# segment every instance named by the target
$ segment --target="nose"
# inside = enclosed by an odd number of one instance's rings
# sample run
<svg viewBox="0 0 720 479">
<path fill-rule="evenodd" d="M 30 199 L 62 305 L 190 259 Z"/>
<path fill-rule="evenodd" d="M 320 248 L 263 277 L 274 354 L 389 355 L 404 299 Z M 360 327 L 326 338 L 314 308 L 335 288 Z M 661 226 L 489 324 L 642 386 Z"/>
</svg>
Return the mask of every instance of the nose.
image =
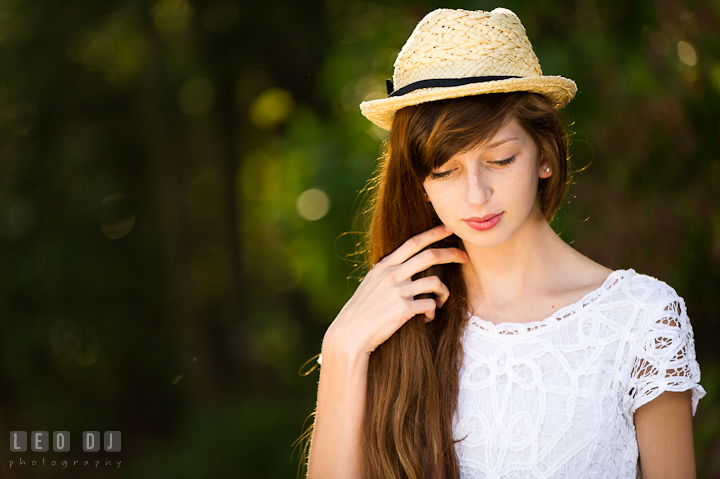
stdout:
<svg viewBox="0 0 720 479">
<path fill-rule="evenodd" d="M 466 199 L 469 204 L 481 205 L 487 202 L 491 198 L 493 191 L 490 179 L 482 170 L 475 169 L 475 170 L 469 172 L 466 183 Z"/>
</svg>

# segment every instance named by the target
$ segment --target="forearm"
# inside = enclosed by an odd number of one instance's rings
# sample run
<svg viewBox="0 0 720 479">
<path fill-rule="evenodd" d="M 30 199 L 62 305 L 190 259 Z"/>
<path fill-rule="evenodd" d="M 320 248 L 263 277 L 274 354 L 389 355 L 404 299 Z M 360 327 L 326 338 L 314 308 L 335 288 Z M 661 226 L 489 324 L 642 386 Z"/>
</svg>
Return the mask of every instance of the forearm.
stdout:
<svg viewBox="0 0 720 479">
<path fill-rule="evenodd" d="M 352 354 L 323 347 L 323 358 L 319 381 L 316 415 L 308 462 L 308 479 L 343 478 L 359 478 L 361 474 L 360 449 L 361 429 L 365 407 L 369 356 L 365 353 Z"/>
<path fill-rule="evenodd" d="M 683 392 L 664 392 L 659 397 L 640 407 L 635 413 L 634 419 L 635 423 L 642 475 L 644 479 L 688 479 L 695 478 L 695 466 L 692 429 L 691 391 Z"/>
<path fill-rule="evenodd" d="M 453 232 L 442 224 L 409 239 L 395 251 L 386 256 L 372 267 L 351 298 L 345 305 L 328 329 L 323 340 L 322 359 L 314 427 L 308 461 L 308 479 L 359 479 L 362 474 L 361 451 L 361 438 L 367 394 L 367 381 L 369 354 L 382 344 L 404 324 L 419 313 L 430 319 L 435 317 L 436 308 L 447 302 L 450 292 L 437 276 L 428 277 L 413 281 L 412 276 L 435 264 L 448 263 L 464 263 L 470 260 L 465 252 L 457 248 L 441 248 L 422 250 L 448 236 Z M 434 293 L 436 298 L 415 299 L 416 295 Z"/>
</svg>

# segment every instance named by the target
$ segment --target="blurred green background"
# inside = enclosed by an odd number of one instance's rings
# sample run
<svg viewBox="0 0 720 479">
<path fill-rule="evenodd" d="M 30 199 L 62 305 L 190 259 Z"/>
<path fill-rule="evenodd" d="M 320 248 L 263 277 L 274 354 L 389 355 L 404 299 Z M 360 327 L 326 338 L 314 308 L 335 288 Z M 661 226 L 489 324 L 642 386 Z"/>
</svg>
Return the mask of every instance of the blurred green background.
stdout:
<svg viewBox="0 0 720 479">
<path fill-rule="evenodd" d="M 631 268 L 667 281 L 686 300 L 706 392 L 694 421 L 699 478 L 720 478 L 720 320 L 720 1 L 523 1 L 163 0 L 0 0 L 0 423 L 3 431 L 71 431 L 71 452 L 11 454 L 5 446 L 1 477 L 148 478 L 289 478 L 297 473 L 298 457 L 292 446 L 314 406 L 318 371 L 302 378 L 298 372 L 305 361 L 318 353 L 324 331 L 354 291 L 362 272 L 352 254 L 360 237 L 363 189 L 376 164 L 384 133 L 360 115 L 359 101 L 383 96 L 394 58 L 418 21 L 433 8 L 512 9 L 521 17 L 546 74 L 559 74 L 576 80 L 579 94 L 564 110 L 575 131 L 571 151 L 578 178 L 553 226 L 579 251 L 612 269 Z M 122 431 L 122 453 L 97 453 L 101 465 L 49 466 L 49 460 L 87 460 L 90 453 L 78 452 L 82 430 Z M 27 465 L 7 467 L 22 456 Z M 28 464 L 45 457 L 46 466 Z M 119 468 L 101 461 L 123 461 Z"/>
</svg>

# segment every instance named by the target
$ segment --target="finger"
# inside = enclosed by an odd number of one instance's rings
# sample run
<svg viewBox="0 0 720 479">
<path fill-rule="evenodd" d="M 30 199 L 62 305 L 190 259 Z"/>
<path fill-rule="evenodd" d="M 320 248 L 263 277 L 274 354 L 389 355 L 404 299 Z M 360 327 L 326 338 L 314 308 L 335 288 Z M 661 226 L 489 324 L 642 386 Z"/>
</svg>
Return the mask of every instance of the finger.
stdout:
<svg viewBox="0 0 720 479">
<path fill-rule="evenodd" d="M 436 307 L 440 308 L 447 300 L 450 294 L 449 290 L 445 284 L 436 276 L 429 276 L 409 282 L 401 287 L 401 296 L 408 298 L 412 298 L 420 294 L 435 293 L 436 297 Z"/>
<path fill-rule="evenodd" d="M 392 274 L 391 280 L 401 281 L 406 281 L 416 274 L 427 269 L 431 266 L 437 264 L 443 264 L 455 262 L 462 263 L 469 261 L 467 253 L 457 248 L 432 248 L 423 251 L 414 256 L 401 265 L 394 267 Z"/>
<path fill-rule="evenodd" d="M 410 301 L 411 309 L 413 312 L 413 317 L 418 314 L 422 314 L 430 320 L 435 319 L 436 304 L 434 299 L 422 299 L 414 300 Z"/>
<path fill-rule="evenodd" d="M 410 238 L 393 252 L 384 258 L 381 262 L 389 266 L 398 265 L 403 263 L 416 254 L 424 248 L 448 236 L 452 233 L 443 223 Z"/>
</svg>

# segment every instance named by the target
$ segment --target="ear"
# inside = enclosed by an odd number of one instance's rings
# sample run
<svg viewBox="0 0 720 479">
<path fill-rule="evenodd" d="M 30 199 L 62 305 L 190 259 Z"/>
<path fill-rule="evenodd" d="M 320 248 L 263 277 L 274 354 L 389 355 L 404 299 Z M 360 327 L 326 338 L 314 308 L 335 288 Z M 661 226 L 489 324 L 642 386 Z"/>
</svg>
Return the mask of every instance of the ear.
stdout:
<svg viewBox="0 0 720 479">
<path fill-rule="evenodd" d="M 543 179 L 548 178 L 553 175 L 553 173 L 550 161 L 546 159 L 544 154 L 541 152 L 540 159 L 538 169 L 538 176 Z"/>
</svg>

